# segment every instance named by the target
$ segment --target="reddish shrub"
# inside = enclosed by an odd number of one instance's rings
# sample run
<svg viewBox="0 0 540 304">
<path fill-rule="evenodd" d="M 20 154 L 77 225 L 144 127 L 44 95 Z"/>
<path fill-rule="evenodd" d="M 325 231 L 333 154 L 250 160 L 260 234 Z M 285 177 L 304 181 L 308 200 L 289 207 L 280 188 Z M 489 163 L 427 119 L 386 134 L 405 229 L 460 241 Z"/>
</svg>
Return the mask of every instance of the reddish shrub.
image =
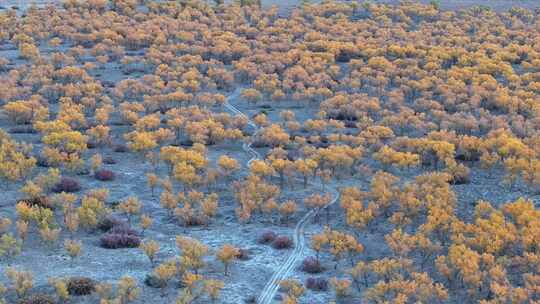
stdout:
<svg viewBox="0 0 540 304">
<path fill-rule="evenodd" d="M 62 177 L 59 183 L 54 186 L 52 190 L 57 193 L 64 192 L 70 193 L 79 191 L 81 188 L 80 183 L 76 180 L 72 178 L 66 177 Z"/>
<path fill-rule="evenodd" d="M 303 260 L 301 267 L 301 270 L 305 272 L 314 274 L 315 273 L 321 273 L 324 269 L 318 260 L 314 257 L 308 257 Z"/>
<path fill-rule="evenodd" d="M 259 243 L 263 244 L 267 244 L 273 242 L 277 236 L 273 231 L 265 231 L 259 238 Z"/>
<path fill-rule="evenodd" d="M 139 236 L 139 233 L 135 230 L 131 228 L 126 224 L 122 223 L 123 224 L 113 226 L 109 231 L 110 234 L 124 234 L 128 235 Z"/>
<path fill-rule="evenodd" d="M 279 236 L 275 238 L 275 239 L 272 243 L 272 247 L 276 249 L 287 249 L 293 247 L 293 243 L 292 239 L 287 236 Z"/>
<path fill-rule="evenodd" d="M 108 232 L 116 226 L 125 225 L 125 222 L 113 216 L 107 216 L 99 221 L 98 224 L 98 229 L 104 232 Z"/>
<path fill-rule="evenodd" d="M 327 279 L 320 277 L 309 277 L 306 281 L 306 288 L 316 291 L 326 291 L 328 288 L 328 283 Z"/>
<path fill-rule="evenodd" d="M 136 248 L 140 246 L 141 240 L 138 236 L 129 234 L 107 233 L 100 238 L 101 247 L 108 249 L 131 248 Z"/>
<path fill-rule="evenodd" d="M 94 175 L 97 180 L 104 181 L 110 181 L 114 180 L 115 176 L 114 172 L 105 169 L 101 169 L 101 170 L 96 171 Z"/>
</svg>

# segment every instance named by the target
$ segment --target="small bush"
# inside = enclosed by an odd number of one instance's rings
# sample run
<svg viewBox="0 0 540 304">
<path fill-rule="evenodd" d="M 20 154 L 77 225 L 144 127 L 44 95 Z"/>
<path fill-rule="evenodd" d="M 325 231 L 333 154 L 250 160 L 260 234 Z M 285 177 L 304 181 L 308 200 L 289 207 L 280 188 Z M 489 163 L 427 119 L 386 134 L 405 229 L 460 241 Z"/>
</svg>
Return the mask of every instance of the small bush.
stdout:
<svg viewBox="0 0 540 304">
<path fill-rule="evenodd" d="M 114 152 L 121 153 L 125 153 L 129 152 L 129 148 L 125 145 L 123 144 L 119 144 L 114 147 Z"/>
<path fill-rule="evenodd" d="M 101 170 L 96 171 L 94 175 L 97 180 L 104 181 L 110 181 L 114 180 L 115 176 L 114 172 L 105 169 L 101 169 Z"/>
<path fill-rule="evenodd" d="M 25 199 L 17 201 L 17 203 L 22 202 L 24 202 L 31 206 L 37 206 L 49 209 L 54 209 L 54 207 L 52 203 L 50 202 L 46 196 L 42 196 L 38 197 L 30 199 Z"/>
<path fill-rule="evenodd" d="M 326 291 L 328 288 L 328 283 L 327 279 L 320 277 L 309 277 L 306 281 L 306 288 L 311 290 L 318 291 Z"/>
<path fill-rule="evenodd" d="M 188 217 L 187 221 L 185 221 L 182 223 L 186 226 L 198 226 L 205 225 L 207 222 L 204 217 L 196 215 L 195 215 Z"/>
<path fill-rule="evenodd" d="M 91 279 L 90 278 L 82 277 L 71 277 L 67 282 L 67 288 L 70 295 L 80 296 L 84 295 L 88 295 L 94 292 L 96 283 Z"/>
<path fill-rule="evenodd" d="M 138 236 L 130 234 L 107 233 L 100 238 L 101 247 L 108 249 L 132 248 L 136 248 L 140 246 L 141 240 Z"/>
<path fill-rule="evenodd" d="M 97 144 L 94 142 L 90 141 L 88 142 L 87 143 L 87 149 L 93 149 L 97 148 Z"/>
<path fill-rule="evenodd" d="M 147 274 L 144 281 L 145 285 L 146 285 L 153 288 L 162 288 L 166 286 L 166 282 L 165 281 L 158 278 L 155 274 L 151 273 L 149 274 Z"/>
<path fill-rule="evenodd" d="M 123 201 L 115 200 L 113 201 L 107 202 L 107 204 L 108 204 L 110 208 L 115 209 L 119 208 L 119 206 L 122 202 Z"/>
<path fill-rule="evenodd" d="M 353 121 L 345 121 L 345 127 L 348 128 L 354 128 L 354 129 L 358 128 L 357 126 L 357 122 Z"/>
<path fill-rule="evenodd" d="M 50 167 L 50 165 L 45 157 L 44 157 L 40 155 L 36 156 L 36 165 L 39 167 L 46 168 Z"/>
<path fill-rule="evenodd" d="M 250 255 L 250 251 L 247 249 L 239 249 L 238 254 L 236 256 L 237 259 L 244 261 L 249 260 L 251 258 Z"/>
<path fill-rule="evenodd" d="M 125 225 L 125 222 L 113 216 L 108 216 L 101 219 L 98 223 L 97 228 L 103 232 L 107 232 L 114 228 L 116 226 Z"/>
<path fill-rule="evenodd" d="M 459 151 L 457 151 L 456 154 L 455 159 L 461 161 L 467 161 L 472 162 L 479 161 L 480 159 L 481 154 L 478 152 L 466 153 L 466 154 Z"/>
<path fill-rule="evenodd" d="M 115 159 L 112 157 L 108 156 L 103 159 L 103 162 L 104 164 L 113 165 L 117 163 Z"/>
<path fill-rule="evenodd" d="M 102 80 L 102 85 L 106 88 L 113 88 L 115 87 L 115 83 L 111 81 L 108 81 L 104 80 L 103 82 Z"/>
<path fill-rule="evenodd" d="M 187 147 L 192 147 L 194 143 L 193 141 L 189 140 L 184 140 L 180 142 L 180 146 Z"/>
<path fill-rule="evenodd" d="M 320 149 L 325 149 L 329 147 L 331 145 L 327 143 L 322 143 L 322 142 L 320 143 L 314 143 L 313 146 Z"/>
<path fill-rule="evenodd" d="M 90 174 L 90 170 L 87 168 L 82 168 L 78 170 L 77 170 L 76 174 L 79 176 L 85 176 Z"/>
<path fill-rule="evenodd" d="M 55 299 L 51 296 L 44 294 L 37 294 L 30 296 L 20 301 L 19 300 L 19 304 L 54 304 L 56 303 Z"/>
<path fill-rule="evenodd" d="M 293 242 L 292 239 L 287 236 L 279 236 L 275 238 L 275 239 L 272 243 L 272 247 L 276 249 L 287 249 L 292 247 L 293 246 Z"/>
<path fill-rule="evenodd" d="M 324 269 L 318 260 L 314 257 L 308 257 L 303 260 L 301 267 L 301 270 L 307 273 L 315 274 L 316 273 L 321 273 Z"/>
<path fill-rule="evenodd" d="M 470 179 L 469 176 L 455 176 L 451 179 L 450 183 L 453 185 L 459 185 L 468 184 L 470 183 Z"/>
<path fill-rule="evenodd" d="M 451 176 L 451 178 L 450 183 L 456 185 L 466 184 L 470 183 L 470 169 L 464 165 L 463 164 L 459 164 L 451 168 L 448 168 L 447 171 Z"/>
<path fill-rule="evenodd" d="M 129 227 L 127 224 L 123 223 L 122 224 L 113 226 L 112 229 L 110 229 L 109 233 L 114 234 L 123 234 L 135 236 L 139 236 L 139 233 L 135 230 Z"/>
<path fill-rule="evenodd" d="M 53 188 L 53 192 L 57 193 L 64 192 L 70 193 L 79 191 L 81 188 L 80 183 L 76 180 L 72 178 L 66 177 L 62 177 L 59 183 L 54 186 Z"/>
<path fill-rule="evenodd" d="M 263 244 L 267 244 L 273 242 L 277 236 L 273 231 L 265 231 L 259 238 L 259 243 Z"/>
</svg>

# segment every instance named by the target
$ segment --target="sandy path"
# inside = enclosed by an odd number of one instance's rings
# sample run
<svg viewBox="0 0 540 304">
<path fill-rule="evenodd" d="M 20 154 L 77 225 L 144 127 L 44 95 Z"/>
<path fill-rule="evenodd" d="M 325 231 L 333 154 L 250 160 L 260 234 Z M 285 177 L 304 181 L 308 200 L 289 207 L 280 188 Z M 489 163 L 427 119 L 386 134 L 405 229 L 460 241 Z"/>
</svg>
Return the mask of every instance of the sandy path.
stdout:
<svg viewBox="0 0 540 304">
<path fill-rule="evenodd" d="M 299 222 L 295 226 L 293 239 L 295 247 L 292 253 L 288 256 L 286 260 L 274 273 L 263 289 L 257 301 L 258 304 L 271 304 L 278 290 L 280 282 L 290 276 L 294 269 L 297 262 L 303 255 L 306 245 L 306 241 L 304 233 L 306 226 L 320 210 L 311 210 L 303 216 Z M 235 92 L 228 97 L 225 103 L 226 108 L 233 113 L 245 117 L 247 120 L 249 125 L 255 129 L 254 136 L 260 130 L 250 118 L 229 102 L 232 99 L 237 98 L 240 94 L 241 88 L 237 88 Z M 244 151 L 252 156 L 248 163 L 248 167 L 253 160 L 260 159 L 260 154 L 251 147 L 251 143 L 245 143 L 243 146 Z M 339 193 L 335 188 L 330 187 L 329 191 L 332 195 L 332 199 L 322 210 L 336 203 L 339 197 Z M 319 184 L 313 184 L 311 185 L 322 186 Z"/>
</svg>

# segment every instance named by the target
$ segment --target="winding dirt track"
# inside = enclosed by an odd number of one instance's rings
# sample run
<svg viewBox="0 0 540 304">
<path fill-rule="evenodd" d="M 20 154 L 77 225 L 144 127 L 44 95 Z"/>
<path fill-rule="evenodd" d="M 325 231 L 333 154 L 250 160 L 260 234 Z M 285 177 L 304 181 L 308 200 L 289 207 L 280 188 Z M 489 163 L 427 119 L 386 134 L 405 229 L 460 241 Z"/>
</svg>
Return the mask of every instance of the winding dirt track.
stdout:
<svg viewBox="0 0 540 304">
<path fill-rule="evenodd" d="M 293 271 L 297 262 L 303 255 L 304 250 L 306 246 L 306 240 L 304 234 L 305 227 L 310 221 L 320 210 L 311 210 L 304 215 L 296 225 L 294 231 L 293 239 L 295 246 L 294 250 L 289 255 L 284 263 L 279 266 L 265 286 L 257 300 L 257 304 L 271 304 L 279 288 L 280 281 L 287 278 Z M 255 133 L 252 135 L 256 135 L 260 130 L 250 118 L 229 102 L 229 100 L 236 98 L 240 95 L 240 89 L 236 89 L 234 93 L 229 96 L 224 104 L 227 109 L 233 113 L 245 117 L 247 120 L 249 125 L 255 129 Z M 252 148 L 250 143 L 243 143 L 243 150 L 247 153 L 251 155 L 251 159 L 247 163 L 248 167 L 253 160 L 260 159 L 259 153 Z M 327 208 L 337 202 L 340 194 L 335 188 L 329 186 L 329 190 L 332 194 L 332 199 L 323 209 Z M 317 183 L 310 183 L 311 185 L 322 186 Z"/>
</svg>

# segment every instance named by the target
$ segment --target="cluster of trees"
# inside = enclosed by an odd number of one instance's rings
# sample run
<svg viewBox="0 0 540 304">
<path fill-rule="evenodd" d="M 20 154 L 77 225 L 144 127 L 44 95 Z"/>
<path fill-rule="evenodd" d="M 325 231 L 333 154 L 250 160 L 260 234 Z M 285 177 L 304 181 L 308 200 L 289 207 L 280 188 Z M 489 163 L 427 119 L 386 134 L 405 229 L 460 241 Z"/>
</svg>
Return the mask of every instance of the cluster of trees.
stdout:
<svg viewBox="0 0 540 304">
<path fill-rule="evenodd" d="M 206 277 L 200 273 L 206 265 L 208 257 L 211 253 L 208 246 L 195 239 L 183 236 L 176 236 L 176 245 L 180 252 L 178 256 L 168 259 L 154 268 L 152 274 L 158 281 L 164 295 L 171 281 L 179 281 L 185 286 L 179 294 L 176 300 L 176 303 L 188 304 L 205 297 L 213 302 L 219 299 L 220 293 L 224 285 L 223 281 Z M 215 252 L 215 258 L 222 263 L 225 277 L 229 274 L 230 265 L 238 258 L 241 250 L 230 244 L 225 244 Z"/>
<path fill-rule="evenodd" d="M 47 148 L 44 152 L 51 163 L 65 162 L 69 168 L 79 169 L 81 148 L 86 140 L 101 144 L 110 143 L 110 115 L 119 110 L 123 121 L 135 128 L 124 135 L 131 149 L 144 155 L 161 146 L 180 142 L 185 139 L 205 145 L 242 138 L 246 119 L 208 110 L 224 103 L 225 97 L 215 89 L 229 88 L 238 80 L 253 88 L 244 89 L 241 96 L 248 102 L 292 100 L 320 102 L 319 118 L 299 122 L 287 115 L 282 125 L 265 122 L 256 142 L 273 147 L 335 144 L 370 147 L 383 166 L 405 168 L 428 162 L 443 162 L 457 179 L 465 179 L 469 172 L 464 166 L 451 161 L 452 153 L 481 163 L 487 168 L 502 166 L 508 174 L 508 184 L 522 179 L 535 191 L 539 183 L 530 168 L 536 166 L 536 161 L 527 159 L 534 149 L 534 99 L 537 93 L 533 83 L 535 52 L 527 46 L 533 35 L 528 35 L 520 48 L 513 45 L 499 49 L 493 47 L 498 41 L 479 41 L 479 46 L 469 43 L 467 29 L 459 26 L 453 27 L 452 36 L 461 38 L 430 46 L 442 35 L 428 26 L 435 20 L 453 25 L 460 18 L 470 21 L 478 32 L 490 33 L 499 20 L 513 20 L 525 31 L 530 31 L 535 14 L 518 11 L 500 15 L 472 10 L 459 15 L 450 11 L 443 19 L 437 9 L 410 4 L 393 7 L 370 5 L 359 7 L 343 4 L 306 5 L 287 20 L 277 18 L 274 11 L 249 11 L 236 6 L 222 6 L 216 11 L 201 3 L 179 4 L 151 4 L 149 14 L 139 15 L 132 34 L 124 35 L 121 28 L 93 24 L 93 30 L 87 33 L 82 11 L 96 13 L 110 8 L 110 17 L 119 25 L 133 17 L 132 2 L 119 0 L 111 7 L 99 3 L 87 5 L 74 1 L 65 7 L 74 12 L 68 24 L 50 22 L 62 17 L 63 11 L 30 10 L 32 19 L 21 19 L 6 12 L 3 40 L 17 45 L 23 50 L 35 45 L 40 60 L 23 69 L 17 68 L 4 76 L 8 82 L 23 80 L 21 85 L 9 86 L 4 98 L 6 114 L 16 123 L 37 123 L 50 118 L 48 103 L 59 101 L 62 105 L 56 114 L 57 121 L 66 123 L 70 128 L 47 126 L 40 129 L 54 128 L 55 132 L 42 131 Z M 141 58 L 145 63 L 139 68 L 144 77 L 119 81 L 109 96 L 96 75 L 92 61 L 103 57 L 129 65 Z M 185 20 L 171 18 L 180 12 L 187 16 L 201 13 L 217 22 L 211 26 L 231 33 L 214 39 L 194 39 L 207 36 L 202 28 L 189 26 Z M 525 151 L 496 152 L 484 138 L 506 131 L 508 137 L 501 140 L 515 140 Z M 314 31 L 309 28 L 319 24 L 299 21 L 317 16 L 319 21 L 337 13 L 349 16 L 369 14 L 368 20 L 346 20 Z M 74 44 L 65 54 L 57 49 L 50 58 L 40 55 L 40 46 L 45 45 L 56 48 L 67 39 Z M 452 134 L 433 140 L 417 140 L 422 130 L 435 131 L 441 128 Z M 404 35 L 381 39 L 386 29 L 401 29 Z M 351 34 L 360 30 L 374 34 L 356 41 Z M 126 50 L 148 47 L 142 55 L 127 55 Z M 231 15 L 244 15 L 233 23 L 223 22 Z M 66 150 L 67 144 L 58 142 L 57 137 L 69 137 L 70 149 Z M 490 48 L 490 54 L 478 54 L 475 48 Z M 384 26 L 371 24 L 370 19 L 387 21 Z M 406 31 L 411 24 L 421 24 L 416 31 Z M 269 47 L 263 42 L 275 36 L 276 41 Z M 402 19 L 392 19 L 393 10 L 401 13 Z M 351 66 L 345 73 L 339 65 L 344 62 Z M 298 34 L 286 33 L 288 28 L 298 28 Z M 262 43 L 254 45 L 248 43 L 253 37 Z M 173 28 L 191 28 L 178 34 Z M 105 44 L 100 38 L 105 32 L 109 41 Z M 423 40 L 418 41 L 413 33 L 422 33 Z M 264 56 L 263 69 L 255 69 Z M 496 100 L 490 101 L 489 92 L 495 92 Z M 171 24 L 165 28 L 158 25 L 163 21 Z M 513 69 L 511 64 L 519 64 L 523 69 Z M 52 14 L 57 18 L 45 18 L 44 14 Z M 226 70 L 231 61 L 234 70 Z M 258 25 L 247 20 L 261 20 Z M 33 26 L 42 31 L 28 31 Z"/>
<path fill-rule="evenodd" d="M 346 293 L 360 292 L 367 302 L 380 303 L 389 300 L 411 302 L 419 301 L 444 302 L 450 297 L 466 297 L 485 303 L 500 302 L 529 303 L 537 300 L 539 295 L 533 283 L 537 278 L 538 238 L 534 236 L 539 224 L 540 214 L 532 201 L 521 199 L 496 207 L 486 201 L 476 202 L 471 220 L 460 218 L 456 209 L 457 198 L 450 185 L 450 176 L 445 173 L 431 173 L 419 176 L 412 182 L 400 183 L 399 178 L 381 171 L 374 175 L 369 192 L 347 187 L 342 190 L 341 206 L 344 210 L 347 223 L 356 235 L 365 235 L 378 230 L 386 231 L 384 238 L 389 254 L 383 257 L 367 260 L 356 254 L 361 252 L 353 237 L 327 228 L 323 232 L 312 237 L 311 246 L 318 256 L 327 249 L 336 262 L 347 256 L 352 257 L 351 266 L 345 272 L 345 279 L 353 283 Z M 337 248 L 331 239 L 336 237 L 348 240 L 338 242 Z"/>
<path fill-rule="evenodd" d="M 261 214 L 272 223 L 286 223 L 297 213 L 309 208 L 320 212 L 332 199 L 326 192 L 328 184 L 354 179 L 369 181 L 369 189 L 350 187 L 341 188 L 341 215 L 348 227 L 330 228 L 333 220 L 327 212 L 327 229 L 313 237 L 312 246 L 318 255 L 332 255 L 337 269 L 345 258 L 352 265 L 343 276 L 330 281 L 337 295 L 345 296 L 355 285 L 368 302 L 437 302 L 464 295 L 486 303 L 538 301 L 538 209 L 525 199 L 495 207 L 481 200 L 473 212 L 458 210 L 458 198 L 451 185 L 469 183 L 471 172 L 483 170 L 494 179 L 501 175 L 510 191 L 540 192 L 540 147 L 539 143 L 540 53 L 538 46 L 540 14 L 521 8 L 498 13 L 480 7 L 456 12 L 439 10 L 436 6 L 407 2 L 395 5 L 325 1 L 318 5 L 306 3 L 283 19 L 275 8 L 261 10 L 259 0 L 230 4 L 189 1 L 68 0 L 62 7 L 29 8 L 22 17 L 13 10 L 0 11 L 0 45 L 18 49 L 18 58 L 0 58 L 0 103 L 14 133 L 27 133 L 19 138 L 0 131 L 0 177 L 8 189 L 20 189 L 15 218 L 0 218 L 0 256 L 10 259 L 20 254 L 33 231 L 53 251 L 60 242 L 71 259 L 79 256 L 86 245 L 76 238 L 79 227 L 91 231 L 114 211 L 122 215 L 130 225 L 137 225 L 142 233 L 152 226 L 153 216 L 144 213 L 145 201 L 136 197 L 122 197 L 115 211 L 107 206 L 108 189 L 91 189 L 82 194 L 53 191 L 65 176 L 99 171 L 105 159 L 100 156 L 113 150 L 134 153 L 144 164 L 148 187 L 167 214 L 184 226 L 210 224 L 220 211 L 220 192 L 232 191 L 237 204 L 235 211 L 238 221 L 246 224 Z M 166 284 L 173 279 L 186 285 L 177 303 L 189 303 L 202 298 L 216 300 L 224 283 L 199 274 L 209 250 L 201 242 L 181 237 L 177 241 L 181 255 L 158 265 L 153 272 Z M 234 155 L 215 155 L 210 147 L 226 148 L 241 141 L 260 151 L 265 157 L 251 162 L 246 173 Z M 369 262 L 362 258 L 361 235 L 384 230 L 388 255 Z M 249 111 L 256 129 L 254 133 L 246 115 L 229 115 L 224 106 L 228 94 L 240 85 L 238 102 Z M 103 304 L 135 297 L 134 281 L 126 279 L 116 295 L 103 286 Z M 295 280 L 282 283 L 287 303 L 294 303 L 305 291 Z M 239 252 L 229 244 L 216 253 L 226 271 Z M 304 199 L 295 201 L 282 196 L 287 191 L 321 184 Z M 159 243 L 148 239 L 139 247 L 154 264 Z M 113 83 L 106 77 L 108 69 L 118 66 L 125 77 Z M 12 280 L 28 286 L 28 275 L 11 272 Z M 276 114 L 266 110 L 278 106 L 288 108 Z M 26 135 L 33 136 L 34 146 L 26 143 Z"/>
<path fill-rule="evenodd" d="M 73 297 L 73 282 L 71 279 L 55 278 L 51 278 L 47 281 L 55 293 L 55 297 L 41 294 L 28 297 L 32 288 L 34 287 L 34 278 L 31 271 L 22 270 L 11 267 L 5 268 L 5 274 L 9 283 L 7 287 L 0 283 L 0 303 L 9 303 L 1 296 L 9 291 L 13 290 L 20 301 L 24 301 L 45 302 L 49 303 L 57 301 L 60 302 L 69 302 Z M 88 286 L 78 282 L 77 288 L 90 288 L 90 291 L 95 291 L 98 296 L 100 303 L 109 304 L 121 303 L 126 304 L 132 303 L 140 297 L 141 289 L 137 284 L 136 280 L 129 276 L 124 276 L 117 282 L 116 286 L 108 282 L 102 282 L 96 283 L 88 280 Z"/>
<path fill-rule="evenodd" d="M 32 146 L 24 143 L 25 142 L 18 142 L 12 139 L 4 130 L 0 130 L 0 177 L 4 183 L 10 183 L 22 180 L 29 177 L 36 165 L 36 159 L 31 154 Z"/>
</svg>

